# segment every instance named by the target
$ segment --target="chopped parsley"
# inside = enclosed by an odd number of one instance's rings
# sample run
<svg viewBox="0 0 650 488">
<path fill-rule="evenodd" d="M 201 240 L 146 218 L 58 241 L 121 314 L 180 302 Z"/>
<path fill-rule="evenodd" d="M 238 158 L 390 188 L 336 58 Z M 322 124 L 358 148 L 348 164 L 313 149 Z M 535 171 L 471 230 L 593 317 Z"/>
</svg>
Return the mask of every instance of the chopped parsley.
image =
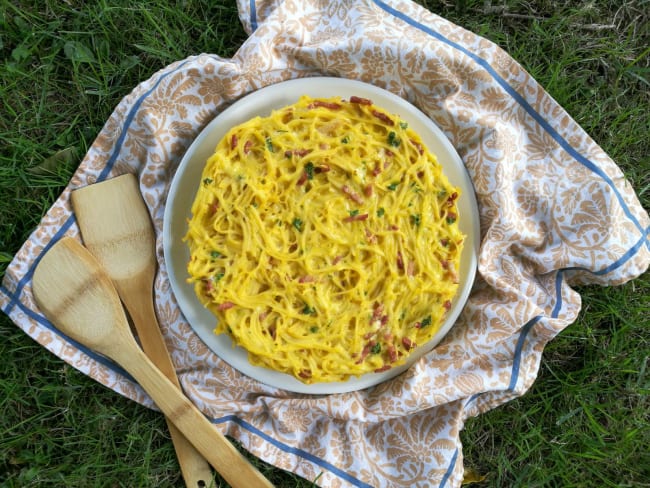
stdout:
<svg viewBox="0 0 650 488">
<path fill-rule="evenodd" d="M 317 326 L 313 326 L 310 328 L 310 332 L 312 333 L 315 333 L 319 330 Z"/>
<path fill-rule="evenodd" d="M 454 217 L 448 216 L 446 219 L 447 224 L 451 225 L 452 224 L 456 221 L 456 217 Z"/>
<path fill-rule="evenodd" d="M 421 222 L 421 218 L 420 214 L 413 214 L 409 217 L 411 217 L 411 223 L 418 228 Z"/>
<path fill-rule="evenodd" d="M 214 250 L 212 251 L 211 251 L 210 255 L 212 259 L 216 259 L 222 256 L 222 255 L 219 251 L 215 250 Z"/>
<path fill-rule="evenodd" d="M 401 140 L 399 139 L 394 131 L 390 131 L 388 135 L 388 144 L 392 146 L 393 147 L 399 147 L 401 143 Z"/>
<path fill-rule="evenodd" d="M 377 343 L 373 345 L 371 349 L 371 353 L 376 354 L 380 353 L 381 351 L 381 347 L 380 343 Z"/>
<path fill-rule="evenodd" d="M 293 222 L 292 223 L 293 227 L 300 232 L 302 232 L 304 227 L 304 222 L 299 218 L 294 218 Z"/>
<path fill-rule="evenodd" d="M 420 327 L 423 328 L 431 324 L 432 320 L 431 321 L 431 316 L 426 316 L 420 323 Z"/>
<path fill-rule="evenodd" d="M 400 128 L 405 129 L 409 128 L 408 127 L 408 123 L 404 121 L 400 121 L 399 124 Z"/>
<path fill-rule="evenodd" d="M 349 136 L 345 136 L 345 137 L 341 139 L 341 143 L 346 144 L 350 142 L 350 140 Z"/>
<path fill-rule="evenodd" d="M 349 216 L 352 217 L 357 216 L 359 214 L 359 210 L 358 209 L 354 209 L 349 211 Z"/>
<path fill-rule="evenodd" d="M 396 190 L 398 185 L 399 185 L 399 182 L 391 182 L 393 183 L 389 184 L 387 188 L 392 191 L 394 191 Z"/>
<path fill-rule="evenodd" d="M 213 179 L 209 178 L 204 178 L 203 181 L 204 185 L 206 185 L 206 186 L 212 183 L 213 181 Z"/>
<path fill-rule="evenodd" d="M 377 213 L 377 217 L 382 217 L 385 213 L 385 209 L 382 207 L 381 207 L 377 210 L 376 215 Z"/>
<path fill-rule="evenodd" d="M 216 282 L 220 281 L 224 276 L 224 274 L 223 272 L 219 272 L 221 273 L 217 273 L 213 278 L 213 281 Z"/>
<path fill-rule="evenodd" d="M 265 140 L 266 147 L 269 151 L 270 152 L 275 152 L 275 150 L 271 140 L 271 137 L 267 136 Z"/>
<path fill-rule="evenodd" d="M 312 180 L 314 176 L 314 165 L 312 162 L 308 162 L 305 166 L 305 172 L 307 176 L 308 180 Z"/>
<path fill-rule="evenodd" d="M 316 312 L 315 308 L 311 307 L 307 304 L 305 304 L 303 308 L 301 313 L 305 315 L 315 315 L 316 313 Z"/>
</svg>

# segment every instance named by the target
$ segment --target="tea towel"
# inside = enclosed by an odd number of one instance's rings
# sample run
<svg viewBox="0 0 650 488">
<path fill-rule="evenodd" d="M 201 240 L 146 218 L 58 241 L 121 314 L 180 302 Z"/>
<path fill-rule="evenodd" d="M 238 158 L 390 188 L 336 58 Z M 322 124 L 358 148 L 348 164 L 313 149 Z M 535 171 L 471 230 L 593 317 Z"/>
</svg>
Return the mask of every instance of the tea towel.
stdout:
<svg viewBox="0 0 650 488">
<path fill-rule="evenodd" d="M 434 14 L 408 0 L 238 0 L 240 19 L 250 36 L 230 60 L 206 52 L 170 64 L 133 89 L 114 110 L 66 188 L 10 264 L 0 290 L 0 305 L 16 324 L 49 351 L 116 392 L 155 409 L 152 401 L 120 367 L 63 335 L 41 314 L 32 297 L 31 282 L 34 268 L 45 251 L 64 235 L 80 237 L 69 199 L 71 190 L 125 173 L 135 173 L 156 228 L 159 271 L 156 281 L 156 311 L 185 393 L 215 425 L 261 459 L 328 487 L 456 487 L 463 480 L 463 457 L 459 434 L 465 420 L 522 395 L 535 381 L 545 344 L 575 320 L 582 304 L 573 284 L 617 285 L 644 273 L 650 262 L 649 218 L 619 168 L 603 151 L 514 59 L 493 43 Z M 260 88 L 283 80 L 311 76 L 332 76 L 359 80 L 387 89 L 416 106 L 443 130 L 461 157 L 472 180 L 479 206 L 481 239 L 478 274 L 469 300 L 456 324 L 440 344 L 402 375 L 375 387 L 356 392 L 327 395 L 298 394 L 266 386 L 234 370 L 204 345 L 184 318 L 171 292 L 162 255 L 161 228 L 168 188 L 185 150 L 205 125 L 236 100 Z"/>
</svg>

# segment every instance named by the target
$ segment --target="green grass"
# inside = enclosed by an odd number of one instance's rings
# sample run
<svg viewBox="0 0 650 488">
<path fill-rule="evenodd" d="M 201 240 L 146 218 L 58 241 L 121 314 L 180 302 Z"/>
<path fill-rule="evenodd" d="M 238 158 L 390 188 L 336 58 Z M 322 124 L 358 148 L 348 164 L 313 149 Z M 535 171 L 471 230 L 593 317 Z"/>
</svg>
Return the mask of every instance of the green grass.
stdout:
<svg viewBox="0 0 650 488">
<path fill-rule="evenodd" d="M 81 158 L 120 99 L 134 87 L 170 62 L 204 51 L 230 57 L 245 37 L 232 2 L 54 1 L 0 1 L 0 49 L 3 61 L 0 73 L 0 275 L 72 175 Z M 479 486 L 503 487 L 570 486 L 650 486 L 650 278 L 647 274 L 631 283 L 616 288 L 582 287 L 583 305 L 579 319 L 546 347 L 538 380 L 524 396 L 468 422 L 462 434 L 466 466 L 487 477 Z M 650 53 L 650 28 L 647 1 L 554 2 L 547 0 L 484 2 L 486 1 L 420 1 L 431 10 L 498 43 L 517 59 L 619 164 L 639 194 L 645 208 L 650 208 Z M 0 315 L 0 485 L 11 487 L 40 486 L 173 487 L 183 485 L 162 416 L 122 398 L 73 369 L 29 339 L 4 315 Z M 306 487 L 312 483 L 253 460 L 277 486 Z"/>
</svg>

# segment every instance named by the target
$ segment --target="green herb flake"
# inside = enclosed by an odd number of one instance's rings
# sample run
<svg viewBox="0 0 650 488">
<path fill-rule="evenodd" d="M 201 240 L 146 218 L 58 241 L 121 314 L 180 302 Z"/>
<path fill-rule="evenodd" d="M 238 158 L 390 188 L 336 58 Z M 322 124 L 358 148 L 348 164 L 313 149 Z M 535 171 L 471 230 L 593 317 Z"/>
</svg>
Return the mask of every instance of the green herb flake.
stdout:
<svg viewBox="0 0 650 488">
<path fill-rule="evenodd" d="M 299 218 L 294 218 L 293 222 L 292 223 L 293 227 L 300 232 L 302 232 L 304 227 L 304 222 Z"/>
<path fill-rule="evenodd" d="M 420 328 L 423 328 L 430 325 L 432 321 L 431 318 L 431 316 L 428 316 L 421 320 L 420 324 Z"/>
<path fill-rule="evenodd" d="M 388 135 L 388 144 L 393 147 L 399 147 L 401 143 L 401 140 L 399 139 L 394 131 L 390 131 Z"/>
<path fill-rule="evenodd" d="M 314 176 L 314 165 L 312 162 L 308 162 L 305 166 L 305 172 L 307 176 L 308 180 L 312 180 Z"/>
<path fill-rule="evenodd" d="M 212 259 L 216 259 L 222 256 L 222 255 L 219 251 L 215 250 L 214 250 L 212 251 L 211 251 L 210 255 Z"/>
<path fill-rule="evenodd" d="M 382 207 L 380 207 L 377 211 L 376 213 L 377 217 L 382 217 L 385 213 L 385 209 Z"/>
<path fill-rule="evenodd" d="M 346 144 L 347 144 L 351 141 L 350 140 L 349 136 L 345 136 L 345 137 L 341 139 L 341 143 Z"/>
<path fill-rule="evenodd" d="M 398 185 L 399 185 L 399 182 L 394 182 L 390 184 L 389 184 L 387 188 L 392 191 L 394 191 L 396 190 Z"/>
<path fill-rule="evenodd" d="M 404 121 L 400 121 L 399 124 L 400 128 L 403 129 L 407 129 L 408 127 L 408 123 Z"/>
<path fill-rule="evenodd" d="M 359 214 L 359 210 L 358 209 L 354 209 L 349 211 L 349 216 L 352 217 L 353 217 Z"/>
<path fill-rule="evenodd" d="M 319 328 L 317 326 L 313 326 L 310 328 L 310 332 L 313 333 L 314 333 L 318 332 Z"/>
<path fill-rule="evenodd" d="M 456 221 L 456 217 L 447 217 L 446 220 L 447 224 L 451 225 L 452 224 Z"/>
<path fill-rule="evenodd" d="M 378 343 L 377 343 L 372 346 L 371 351 L 372 354 L 377 354 L 381 352 L 381 345 Z"/>
<path fill-rule="evenodd" d="M 207 186 L 208 185 L 212 183 L 213 181 L 213 179 L 209 178 L 204 178 L 203 180 L 203 184 Z"/>
<path fill-rule="evenodd" d="M 417 227 L 419 227 L 419 226 L 421 222 L 421 218 L 420 214 L 413 214 L 409 217 L 411 217 L 411 224 Z"/>
<path fill-rule="evenodd" d="M 222 272 L 218 273 L 213 277 L 213 280 L 215 283 L 220 281 L 224 276 L 224 273 Z"/>
<path fill-rule="evenodd" d="M 265 140 L 266 148 L 267 148 L 269 152 L 275 152 L 275 150 L 271 140 L 271 137 L 267 136 Z"/>
<path fill-rule="evenodd" d="M 315 315 L 316 313 L 316 312 L 315 308 L 311 307 L 307 304 L 305 304 L 303 308 L 301 313 L 305 315 Z"/>
</svg>

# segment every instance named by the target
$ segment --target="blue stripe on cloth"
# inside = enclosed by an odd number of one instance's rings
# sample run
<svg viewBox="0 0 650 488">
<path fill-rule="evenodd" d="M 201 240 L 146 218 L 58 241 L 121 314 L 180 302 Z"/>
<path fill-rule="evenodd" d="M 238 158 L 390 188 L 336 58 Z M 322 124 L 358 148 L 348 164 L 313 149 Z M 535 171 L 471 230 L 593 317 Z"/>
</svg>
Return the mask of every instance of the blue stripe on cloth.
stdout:
<svg viewBox="0 0 650 488">
<path fill-rule="evenodd" d="M 507 390 L 514 391 L 519 377 L 520 367 L 523 350 L 523 347 L 528 335 L 534 326 L 536 324 L 545 317 L 541 315 L 538 315 L 525 324 L 520 333 L 515 349 L 510 383 Z M 549 318 L 554 319 L 558 317 L 563 304 L 561 289 L 563 281 L 563 269 L 557 272 L 555 280 L 555 304 Z"/>
<path fill-rule="evenodd" d="M 257 25 L 257 20 L 256 9 L 255 0 L 250 0 L 249 4 L 250 16 L 250 22 L 252 31 L 253 31 L 257 30 L 258 24 Z"/>
<path fill-rule="evenodd" d="M 580 153 L 567 142 L 524 98 L 497 73 L 487 61 L 457 43 L 452 41 L 441 34 L 424 25 L 380 0 L 373 0 L 375 4 L 388 13 L 394 16 L 468 56 L 488 72 L 497 83 L 517 101 L 550 136 L 569 154 L 577 161 L 602 178 L 613 191 L 621 207 L 626 215 L 642 234 L 647 233 L 630 210 L 619 191 L 611 180 L 602 169 Z M 646 245 L 650 250 L 650 241 L 646 241 Z"/>
<path fill-rule="evenodd" d="M 362 488 L 372 488 L 371 486 L 359 480 L 328 462 L 320 458 L 315 456 L 308 452 L 291 446 L 275 439 L 246 421 L 234 415 L 230 415 L 215 419 L 211 419 L 211 423 L 218 424 L 228 422 L 233 422 L 277 447 L 285 452 L 299 456 L 313 463 L 326 469 L 341 478 L 350 483 L 354 486 Z"/>
<path fill-rule="evenodd" d="M 442 479 L 439 486 L 440 488 L 444 488 L 450 477 L 453 472 L 457 459 L 459 453 L 459 449 L 457 447 L 451 459 L 449 466 Z"/>
</svg>

